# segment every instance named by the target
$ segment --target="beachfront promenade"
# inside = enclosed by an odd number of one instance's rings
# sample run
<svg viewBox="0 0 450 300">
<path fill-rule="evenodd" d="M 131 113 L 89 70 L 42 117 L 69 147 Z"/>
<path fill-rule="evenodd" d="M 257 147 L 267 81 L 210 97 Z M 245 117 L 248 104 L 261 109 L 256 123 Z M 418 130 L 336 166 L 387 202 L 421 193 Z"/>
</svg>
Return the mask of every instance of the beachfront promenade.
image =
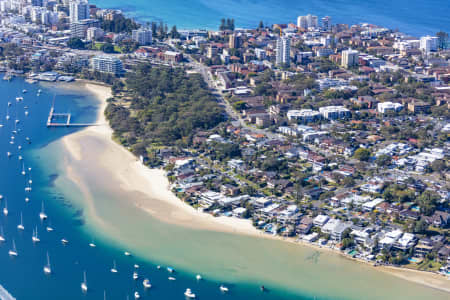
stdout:
<svg viewBox="0 0 450 300">
<path fill-rule="evenodd" d="M 14 298 L 1 284 L 0 286 L 0 300 L 14 300 L 17 298 Z"/>
</svg>

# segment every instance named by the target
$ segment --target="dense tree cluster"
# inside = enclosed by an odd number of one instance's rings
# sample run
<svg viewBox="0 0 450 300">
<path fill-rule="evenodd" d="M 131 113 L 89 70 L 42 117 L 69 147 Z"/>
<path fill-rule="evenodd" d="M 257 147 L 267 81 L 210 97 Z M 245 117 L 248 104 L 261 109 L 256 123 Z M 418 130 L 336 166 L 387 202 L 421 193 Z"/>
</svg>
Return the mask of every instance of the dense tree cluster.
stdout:
<svg viewBox="0 0 450 300">
<path fill-rule="evenodd" d="M 130 72 L 126 80 L 126 89 L 133 98 L 129 109 L 112 103 L 108 105 L 105 114 L 115 132 L 115 136 L 124 144 L 130 147 L 137 154 L 146 154 L 148 148 L 152 145 L 174 145 L 185 146 L 190 144 L 193 136 L 197 130 L 204 130 L 211 129 L 224 120 L 224 113 L 207 89 L 206 85 L 199 74 L 187 75 L 183 69 L 176 69 L 161 67 L 157 68 L 144 64 L 136 67 L 135 72 Z"/>
<path fill-rule="evenodd" d="M 132 30 L 137 29 L 139 28 L 139 24 L 138 24 L 133 20 L 129 18 L 127 18 L 122 15 L 119 15 L 114 18 L 114 20 L 109 20 L 101 19 L 101 27 L 104 31 L 109 32 L 119 33 L 126 32 L 130 33 Z"/>
</svg>

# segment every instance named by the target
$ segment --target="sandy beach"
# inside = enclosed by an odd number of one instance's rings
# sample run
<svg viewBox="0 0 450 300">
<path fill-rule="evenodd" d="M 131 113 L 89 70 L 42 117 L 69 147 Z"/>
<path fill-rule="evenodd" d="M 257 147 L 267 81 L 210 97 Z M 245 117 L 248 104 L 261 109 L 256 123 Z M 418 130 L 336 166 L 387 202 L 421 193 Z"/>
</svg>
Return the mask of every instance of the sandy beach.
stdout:
<svg viewBox="0 0 450 300">
<path fill-rule="evenodd" d="M 119 184 L 121 189 L 134 193 L 137 196 L 125 200 L 162 221 L 168 223 L 203 230 L 216 231 L 272 238 L 292 242 L 297 244 L 315 247 L 320 251 L 331 251 L 335 253 L 341 253 L 328 248 L 321 248 L 304 243 L 299 243 L 292 239 L 287 239 L 266 235 L 255 229 L 249 220 L 225 217 L 216 218 L 208 214 L 202 213 L 179 200 L 169 189 L 169 183 L 163 170 L 155 169 L 150 169 L 141 164 L 132 153 L 112 140 L 112 130 L 109 126 L 103 114 L 107 104 L 105 100 L 111 96 L 110 88 L 103 86 L 84 82 L 79 84 L 96 96 L 100 104 L 97 120 L 97 126 L 92 126 L 66 136 L 61 140 L 72 161 L 81 161 L 92 154 L 87 150 L 97 149 L 94 159 L 90 158 L 101 167 L 103 172 L 108 174 Z M 437 289 L 450 292 L 450 281 L 440 275 L 390 267 L 377 267 L 381 271 L 420 284 Z M 103 223 L 93 204 L 93 198 L 89 190 L 84 185 L 81 176 L 75 172 L 69 163 L 66 167 L 67 177 L 79 186 L 84 198 L 88 199 L 87 203 L 90 215 L 96 218 L 99 224 Z"/>
</svg>

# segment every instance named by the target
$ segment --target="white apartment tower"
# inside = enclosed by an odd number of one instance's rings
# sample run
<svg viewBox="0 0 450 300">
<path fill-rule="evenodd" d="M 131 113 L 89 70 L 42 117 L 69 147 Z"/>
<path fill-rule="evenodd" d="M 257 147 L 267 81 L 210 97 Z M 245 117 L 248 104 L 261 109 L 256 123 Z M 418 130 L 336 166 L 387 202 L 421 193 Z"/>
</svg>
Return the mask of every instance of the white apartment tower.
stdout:
<svg viewBox="0 0 450 300">
<path fill-rule="evenodd" d="M 342 51 L 341 65 L 347 68 L 358 65 L 359 56 L 359 52 L 355 50 L 349 49 L 350 50 L 346 50 Z"/>
<path fill-rule="evenodd" d="M 423 52 L 428 53 L 432 51 L 436 51 L 438 47 L 438 37 L 426 36 L 422 37 L 421 36 L 420 43 L 420 47 L 419 47 Z"/>
<path fill-rule="evenodd" d="M 285 37 L 282 37 L 277 40 L 276 47 L 276 65 L 290 64 L 290 39 Z"/>
<path fill-rule="evenodd" d="M 313 28 L 317 28 L 318 26 L 318 17 L 314 15 L 309 14 L 305 16 L 299 16 L 297 19 L 297 26 L 303 29 Z"/>
<path fill-rule="evenodd" d="M 89 4 L 87 0 L 72 0 L 74 1 L 70 1 L 69 10 L 70 17 L 70 21 L 71 23 L 90 18 Z"/>
<path fill-rule="evenodd" d="M 140 45 L 148 45 L 152 43 L 152 31 L 148 29 L 138 29 L 132 31 L 132 39 L 138 43 Z"/>
<path fill-rule="evenodd" d="M 330 16 L 326 16 L 321 19 L 322 23 L 322 28 L 326 31 L 330 31 L 332 28 L 332 21 Z"/>
</svg>

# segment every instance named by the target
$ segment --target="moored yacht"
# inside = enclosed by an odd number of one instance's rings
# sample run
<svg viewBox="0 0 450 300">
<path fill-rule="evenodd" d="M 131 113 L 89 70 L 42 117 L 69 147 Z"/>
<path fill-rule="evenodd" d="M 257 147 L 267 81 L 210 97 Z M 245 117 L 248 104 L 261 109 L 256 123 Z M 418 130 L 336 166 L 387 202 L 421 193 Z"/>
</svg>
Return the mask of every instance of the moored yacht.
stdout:
<svg viewBox="0 0 450 300">
<path fill-rule="evenodd" d="M 7 200 L 5 200 L 5 205 L 3 209 L 3 213 L 6 217 L 8 215 Z"/>
<path fill-rule="evenodd" d="M 135 290 L 134 297 L 135 299 L 139 299 L 140 298 L 140 294 L 136 291 Z"/>
<path fill-rule="evenodd" d="M 6 240 L 4 234 L 3 228 L 4 227 L 0 226 L 0 242 L 5 242 Z"/>
<path fill-rule="evenodd" d="M 136 280 L 140 277 L 139 276 L 137 272 L 135 270 L 133 273 L 133 279 Z"/>
<path fill-rule="evenodd" d="M 21 211 L 20 218 L 21 216 L 20 220 L 21 218 L 20 224 L 16 227 L 20 230 L 24 230 L 23 219 L 23 215 Z"/>
<path fill-rule="evenodd" d="M 16 247 L 14 239 L 12 242 L 13 248 L 8 252 L 10 256 L 12 256 L 17 257 L 18 255 L 18 253 Z"/>
<path fill-rule="evenodd" d="M 177 280 L 176 279 L 175 277 L 168 277 L 168 280 L 173 281 Z"/>
<path fill-rule="evenodd" d="M 125 251 L 124 254 L 126 256 L 131 256 L 131 253 L 127 251 Z"/>
<path fill-rule="evenodd" d="M 43 268 L 44 273 L 47 275 L 51 274 L 51 267 L 49 257 L 48 251 L 47 253 L 47 263 Z"/>
<path fill-rule="evenodd" d="M 202 276 L 199 274 L 197 274 L 196 277 L 197 280 L 202 280 Z"/>
<path fill-rule="evenodd" d="M 88 289 L 86 277 L 86 271 L 84 271 L 83 276 L 83 282 L 81 284 L 81 288 L 82 292 L 86 293 Z"/>
<path fill-rule="evenodd" d="M 54 230 L 51 226 L 47 226 L 46 228 L 47 232 L 52 232 Z"/>
<path fill-rule="evenodd" d="M 62 239 L 61 240 L 62 244 L 65 245 L 69 243 L 70 242 L 66 239 L 64 238 Z"/>
<path fill-rule="evenodd" d="M 41 242 L 40 241 L 39 237 L 38 239 L 37 225 L 35 230 L 34 228 L 33 230 L 32 241 L 35 243 Z"/>
<path fill-rule="evenodd" d="M 39 214 L 39 218 L 42 220 L 43 220 L 47 219 L 47 215 L 45 213 L 44 207 L 44 203 L 42 200 L 41 211 Z"/>
<path fill-rule="evenodd" d="M 110 271 L 113 273 L 118 273 L 118 271 L 116 266 L 116 262 L 114 259 L 113 264 L 113 266 Z"/>
<path fill-rule="evenodd" d="M 96 244 L 92 241 L 93 242 L 89 243 L 89 246 L 93 248 L 97 247 L 96 246 Z"/>
<path fill-rule="evenodd" d="M 171 267 L 167 267 L 167 271 L 170 273 L 174 273 L 176 271 Z"/>
<path fill-rule="evenodd" d="M 191 298 L 191 299 L 196 298 L 195 292 L 194 294 L 191 290 L 192 289 L 187 288 L 184 294 L 186 297 Z"/>
</svg>

